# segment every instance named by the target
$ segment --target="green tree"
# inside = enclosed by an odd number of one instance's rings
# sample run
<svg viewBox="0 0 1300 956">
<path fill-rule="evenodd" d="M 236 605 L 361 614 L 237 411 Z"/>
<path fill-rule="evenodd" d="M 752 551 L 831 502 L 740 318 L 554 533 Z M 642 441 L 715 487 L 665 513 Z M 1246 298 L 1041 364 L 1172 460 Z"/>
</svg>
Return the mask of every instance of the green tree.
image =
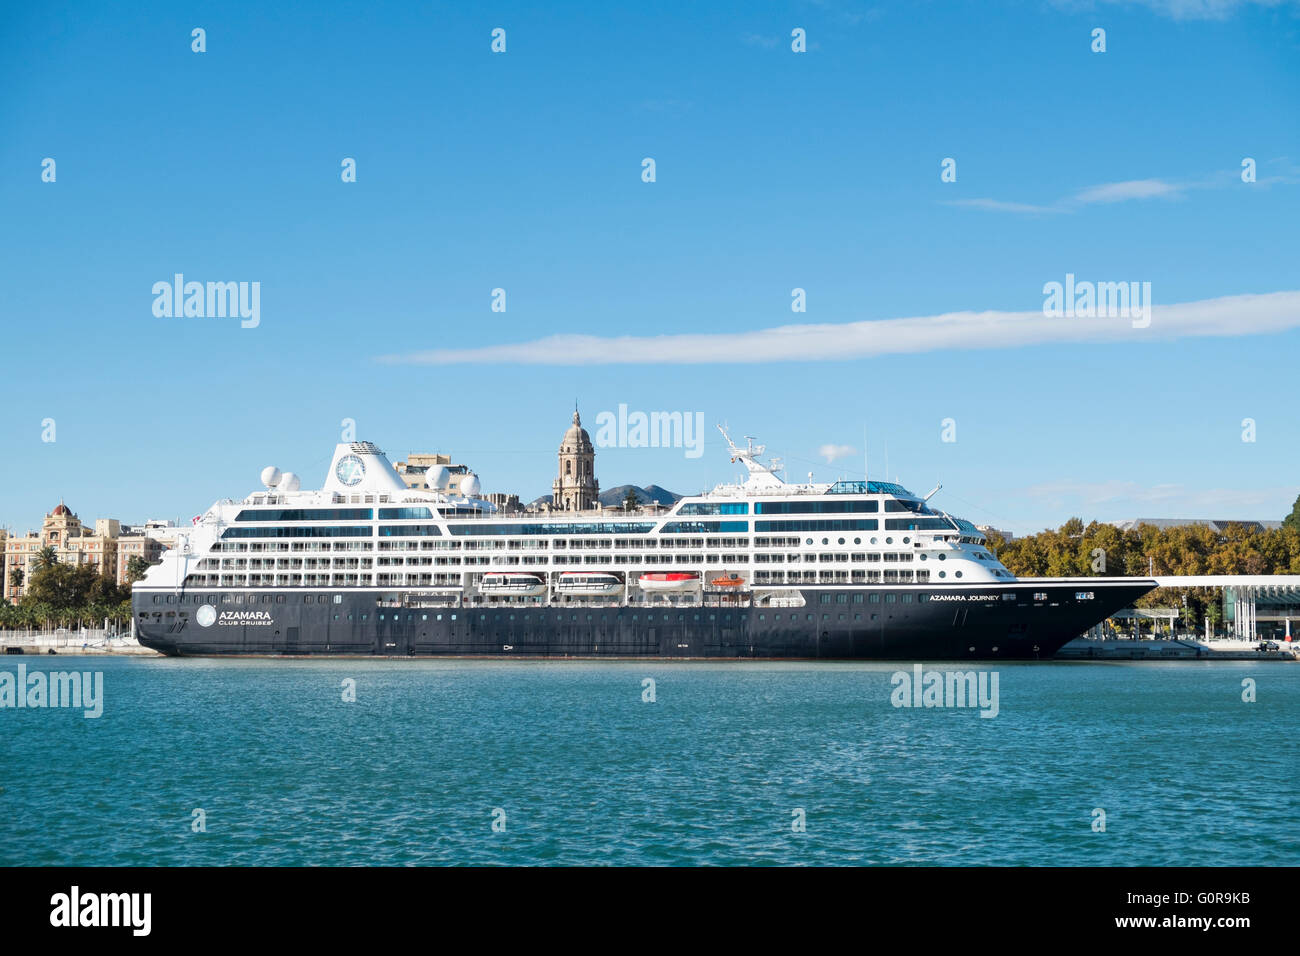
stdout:
<svg viewBox="0 0 1300 956">
<path fill-rule="evenodd" d="M 77 608 L 86 604 L 99 576 L 92 565 L 65 565 L 57 563 L 33 574 L 23 602 L 30 605 L 48 605 L 57 610 Z"/>
<path fill-rule="evenodd" d="M 10 568 L 10 581 L 13 586 L 17 587 L 21 587 L 25 578 L 25 573 L 23 568 L 19 566 L 15 566 Z"/>
<path fill-rule="evenodd" d="M 33 562 L 33 572 L 39 572 L 53 567 L 58 563 L 57 552 L 53 547 L 47 545 L 38 551 Z"/>
<path fill-rule="evenodd" d="M 111 578 L 106 575 L 100 575 L 95 578 L 88 590 L 86 599 L 89 603 L 97 605 L 118 604 L 124 597 L 129 599 L 130 595 L 129 587 L 121 587 Z"/>
<path fill-rule="evenodd" d="M 630 513 L 636 509 L 639 505 L 639 500 L 633 488 L 628 488 L 623 503 L 623 510 Z"/>
<path fill-rule="evenodd" d="M 1291 511 L 1283 520 L 1282 524 L 1285 529 L 1300 531 L 1300 496 L 1298 496 Z"/>
<path fill-rule="evenodd" d="M 128 584 L 132 584 L 141 579 L 151 565 L 147 560 L 140 556 L 136 555 L 129 558 L 126 567 L 126 579 Z"/>
<path fill-rule="evenodd" d="M 1204 526 L 1161 528 L 1148 525 L 1122 532 L 1110 525 L 1093 522 L 1081 529 L 1079 519 L 1071 519 L 1058 530 L 1048 530 L 1009 542 L 990 535 L 989 542 L 1007 568 L 1020 577 L 1097 574 L 1144 577 L 1152 572 L 1162 575 L 1219 574 L 1300 574 L 1300 526 L 1288 526 L 1271 531 L 1233 522 L 1218 533 Z M 1202 620 L 1207 612 L 1214 620 L 1217 604 L 1213 593 L 1184 589 L 1163 589 L 1151 592 L 1136 603 L 1140 606 L 1172 605 L 1187 608 L 1186 618 Z M 1104 554 L 1104 568 L 1098 563 L 1098 551 Z"/>
</svg>

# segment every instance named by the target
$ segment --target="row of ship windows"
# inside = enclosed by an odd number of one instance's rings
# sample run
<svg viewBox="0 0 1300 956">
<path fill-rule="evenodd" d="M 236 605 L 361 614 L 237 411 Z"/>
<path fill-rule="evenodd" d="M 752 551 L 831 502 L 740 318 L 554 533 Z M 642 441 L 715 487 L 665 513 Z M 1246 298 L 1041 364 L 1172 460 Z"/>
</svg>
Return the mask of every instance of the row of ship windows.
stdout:
<svg viewBox="0 0 1300 956">
<path fill-rule="evenodd" d="M 503 558 L 481 557 L 437 556 L 357 558 L 204 558 L 197 566 L 198 571 L 237 570 L 356 570 L 374 567 L 492 565 L 512 566 L 579 565 L 700 564 L 777 564 L 822 563 L 909 563 L 916 559 L 927 561 L 927 555 L 908 552 L 834 552 L 777 554 L 732 552 L 707 553 L 696 552 L 671 555 L 613 555 L 591 554 L 580 556 L 507 556 Z M 981 560 L 993 560 L 977 553 L 973 557 Z M 947 561 L 947 554 L 938 554 L 938 561 Z"/>
<path fill-rule="evenodd" d="M 813 500 L 757 502 L 754 507 L 754 514 L 787 514 L 876 513 L 880 511 L 880 502 L 873 500 L 864 501 L 844 500 L 818 501 Z M 691 502 L 683 504 L 675 514 L 682 516 L 715 515 L 749 515 L 748 503 Z M 885 504 L 885 512 L 908 512 L 933 514 L 922 502 L 887 500 Z"/>
<path fill-rule="evenodd" d="M 332 520 L 336 521 L 373 520 L 375 516 L 373 508 L 264 508 L 241 510 L 234 519 L 238 522 L 308 521 Z M 879 513 L 881 504 L 875 500 L 824 501 L 814 500 L 756 502 L 754 514 L 782 514 Z M 681 505 L 674 516 L 749 515 L 749 503 L 723 502 L 692 502 Z M 379 520 L 432 519 L 435 514 L 427 507 L 379 508 Z M 885 513 L 915 513 L 927 515 L 936 514 L 921 501 L 885 500 Z M 590 524 L 584 523 L 575 527 L 587 528 Z"/>
<path fill-rule="evenodd" d="M 223 587 L 380 586 L 404 587 L 430 585 L 460 587 L 463 581 L 461 572 L 419 572 L 413 571 L 368 573 L 309 572 L 192 574 L 184 580 L 187 587 Z M 879 583 L 925 583 L 931 581 L 930 572 L 925 570 L 853 570 L 758 571 L 754 573 L 754 584 Z M 948 571 L 938 571 L 937 579 L 947 579 Z M 963 572 L 955 571 L 952 578 L 960 579 Z"/>
<path fill-rule="evenodd" d="M 268 595 L 217 594 L 197 595 L 153 595 L 152 604 L 238 604 L 286 604 L 286 594 Z M 847 604 L 913 602 L 912 592 L 889 593 L 820 595 L 819 602 L 823 604 Z M 303 595 L 292 603 L 325 603 L 341 604 L 344 598 L 342 594 Z M 1074 592 L 1074 600 L 1079 601 L 1095 600 L 1095 591 Z M 1034 592 L 1032 598 L 1035 603 L 1046 602 L 1049 597 L 1048 592 Z M 1016 602 L 1016 593 L 1004 592 L 1001 596 L 1002 602 Z M 933 595 L 921 593 L 914 597 L 921 603 L 928 602 Z M 637 620 L 635 613 L 631 620 Z"/>
<path fill-rule="evenodd" d="M 659 539 L 590 539 L 554 540 L 552 550 L 603 550 L 699 548 L 790 548 L 802 545 L 816 547 L 819 542 L 822 547 L 846 546 L 850 539 L 845 536 L 824 536 L 819 538 L 808 537 L 670 538 Z M 336 542 L 269 543 L 217 542 L 211 548 L 214 553 L 265 553 L 340 551 L 376 551 L 372 542 Z M 460 541 L 443 540 L 439 541 L 378 541 L 377 550 L 546 550 L 547 541 Z M 904 536 L 896 540 L 892 535 L 883 539 L 885 545 L 912 545 L 912 537 Z M 852 545 L 861 546 L 865 538 L 861 536 L 853 536 Z M 881 539 L 875 536 L 866 539 L 871 546 L 878 546 Z"/>
<path fill-rule="evenodd" d="M 265 605 L 286 603 L 286 595 L 210 595 L 153 596 L 153 604 L 199 605 L 204 604 Z M 837 595 L 837 603 L 862 604 L 929 602 L 931 595 L 923 593 L 890 593 L 864 595 Z M 302 595 L 300 599 L 288 603 L 319 604 L 332 603 L 336 605 L 343 603 L 343 595 Z M 386 612 L 378 614 L 379 620 L 400 618 L 400 614 Z M 538 614 L 538 620 L 542 621 L 551 615 L 544 612 Z M 645 614 L 646 620 L 656 620 L 658 614 Z M 731 622 L 734 615 L 724 614 L 724 622 Z M 565 614 L 556 612 L 556 621 L 562 621 Z M 521 614 L 525 623 L 531 619 L 531 614 Z M 708 613 L 707 619 L 712 622 L 718 615 Z M 830 603 L 828 595 L 823 595 L 821 603 Z M 435 614 L 435 620 L 443 621 L 443 613 Z M 638 613 L 632 613 L 631 620 L 638 621 Z M 514 621 L 517 615 L 510 613 L 507 619 Z M 456 620 L 458 615 L 452 612 L 449 619 Z M 700 621 L 701 615 L 696 613 L 693 620 Z M 487 620 L 487 614 L 480 614 L 480 620 Z M 678 614 L 678 620 L 685 620 L 685 614 Z M 814 614 L 807 614 L 807 620 L 814 620 Z M 570 619 L 577 621 L 579 615 L 573 614 Z M 794 620 L 800 615 L 791 614 L 789 619 Z M 760 613 L 759 620 L 765 620 L 765 615 Z M 669 620 L 669 615 L 663 614 L 663 620 Z M 367 619 L 367 615 L 362 613 L 361 620 Z M 423 614 L 422 619 L 427 620 L 429 615 Z M 778 613 L 774 619 L 782 619 Z M 593 620 L 589 613 L 587 620 Z M 354 619 L 350 613 L 348 619 Z"/>
<path fill-rule="evenodd" d="M 336 521 L 373 520 L 375 516 L 372 508 L 327 508 L 305 509 L 286 508 L 282 509 L 243 509 L 235 517 L 235 522 L 274 522 L 332 520 Z M 433 519 L 434 515 L 428 507 L 401 507 L 397 508 L 379 508 L 379 520 Z"/>
<path fill-rule="evenodd" d="M 343 615 L 337 612 L 331 616 L 334 621 L 367 621 L 370 615 L 367 611 L 358 614 L 350 613 Z M 802 614 L 788 613 L 789 624 L 797 623 L 801 616 L 808 622 L 815 622 L 817 615 L 810 613 Z M 645 614 L 645 623 L 651 624 L 661 621 L 667 623 L 671 621 L 672 615 Z M 399 622 L 403 619 L 402 613 L 385 613 L 377 613 L 377 620 Z M 468 621 L 473 620 L 473 614 L 447 613 L 446 618 L 450 623 L 462 619 Z M 739 622 L 731 615 L 725 615 L 722 620 L 723 625 L 732 625 Z M 538 613 L 537 620 L 538 625 L 549 622 L 550 615 Z M 415 622 L 417 612 L 407 612 L 404 617 L 408 623 Z M 421 622 L 429 622 L 431 614 L 421 611 L 418 615 Z M 569 623 L 577 623 L 581 616 L 577 614 L 568 614 Z M 556 613 L 555 623 L 564 623 L 566 616 L 562 613 Z M 432 618 L 438 622 L 444 621 L 444 613 L 434 613 Z M 782 623 L 782 613 L 776 613 L 772 615 L 774 623 Z M 835 615 L 840 623 L 848 620 L 848 614 L 842 613 Z M 679 623 L 684 623 L 686 619 L 685 613 L 678 613 L 675 620 Z M 531 615 L 523 614 L 521 624 L 531 624 Z M 832 619 L 832 614 L 822 612 L 821 619 L 825 623 Z M 767 620 L 767 613 L 758 614 L 758 621 L 764 624 Z M 912 603 L 912 595 L 903 595 L 902 603 Z M 853 613 L 853 620 L 862 621 L 862 613 Z M 631 614 L 631 623 L 638 623 L 639 614 Z M 479 622 L 487 622 L 487 615 L 479 614 Z M 593 622 L 593 615 L 585 614 L 586 623 Z M 693 614 L 694 622 L 701 622 L 701 614 Z M 879 614 L 873 613 L 868 616 L 873 621 L 878 620 Z M 148 612 L 140 612 L 139 617 L 143 619 L 149 616 Z M 707 619 L 714 622 L 718 615 L 710 614 Z M 175 612 L 168 611 L 166 617 L 176 617 Z M 188 618 L 187 612 L 180 612 L 180 618 Z M 510 614 L 509 621 L 514 623 L 516 615 Z M 492 624 L 500 623 L 494 615 Z M 155 612 L 154 617 L 161 617 L 160 612 Z"/>
<path fill-rule="evenodd" d="M 267 526 L 256 525 L 226 528 L 221 535 L 222 540 L 251 539 L 292 539 L 386 537 L 440 537 L 444 533 L 437 524 L 382 525 L 313 525 Z M 601 523 L 603 524 L 568 527 L 556 525 L 449 525 L 451 535 L 474 537 L 517 534 L 536 535 L 623 533 L 650 534 L 655 524 Z M 843 519 L 839 520 L 791 520 L 755 521 L 753 531 L 758 532 L 829 532 L 881 530 L 878 519 Z M 750 527 L 748 521 L 678 521 L 665 523 L 658 534 L 749 533 Z M 910 517 L 884 520 L 884 531 L 944 531 L 955 530 L 945 519 L 937 517 Z"/>
</svg>

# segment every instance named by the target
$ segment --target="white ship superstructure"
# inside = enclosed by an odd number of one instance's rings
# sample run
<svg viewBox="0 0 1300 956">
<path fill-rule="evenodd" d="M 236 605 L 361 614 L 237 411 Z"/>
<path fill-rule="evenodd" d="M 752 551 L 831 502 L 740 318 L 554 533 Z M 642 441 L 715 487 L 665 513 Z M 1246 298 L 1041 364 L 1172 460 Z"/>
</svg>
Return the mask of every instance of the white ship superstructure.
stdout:
<svg viewBox="0 0 1300 956">
<path fill-rule="evenodd" d="M 776 596 L 790 585 L 947 584 L 1014 581 L 971 523 L 931 508 L 926 500 L 891 482 L 873 481 L 792 484 L 781 479 L 773 466 L 760 461 L 762 446 L 739 447 L 727 439 L 732 459 L 746 469 L 744 480 L 679 500 L 671 508 L 502 515 L 480 497 L 474 476 L 464 482 L 464 496 L 406 488 L 380 449 L 367 442 L 339 443 L 321 490 L 300 491 L 295 476 L 268 469 L 273 485 L 241 500 L 217 501 L 146 576 L 145 585 L 212 589 L 358 589 L 393 592 L 393 597 L 466 598 L 472 602 L 542 602 L 583 597 L 627 602 L 701 599 L 715 578 L 741 580 L 746 595 Z M 573 576 L 578 571 L 606 572 L 621 586 L 575 588 Z M 662 575 L 640 584 L 640 577 L 670 570 L 692 574 L 694 586 L 665 587 Z"/>
</svg>

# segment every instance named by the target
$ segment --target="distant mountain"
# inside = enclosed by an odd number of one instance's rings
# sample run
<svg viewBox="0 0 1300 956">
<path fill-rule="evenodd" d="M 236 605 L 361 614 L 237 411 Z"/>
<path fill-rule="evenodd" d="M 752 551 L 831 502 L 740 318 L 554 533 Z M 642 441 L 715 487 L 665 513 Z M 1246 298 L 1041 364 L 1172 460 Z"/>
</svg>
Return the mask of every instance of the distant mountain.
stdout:
<svg viewBox="0 0 1300 956">
<path fill-rule="evenodd" d="M 670 506 L 683 497 L 654 484 L 644 487 L 625 484 L 607 490 L 599 495 L 600 502 L 607 507 L 619 507 L 623 505 L 629 490 L 634 493 L 639 504 L 645 504 L 651 502 L 666 506 Z"/>
<path fill-rule="evenodd" d="M 606 490 L 597 497 L 600 502 L 605 508 L 622 507 L 629 489 L 633 491 L 639 504 L 645 504 L 651 502 L 664 506 L 670 506 L 679 500 L 682 496 L 653 484 L 644 487 L 626 484 Z M 539 497 L 528 503 L 532 506 L 552 503 L 553 496 L 548 494 Z"/>
</svg>

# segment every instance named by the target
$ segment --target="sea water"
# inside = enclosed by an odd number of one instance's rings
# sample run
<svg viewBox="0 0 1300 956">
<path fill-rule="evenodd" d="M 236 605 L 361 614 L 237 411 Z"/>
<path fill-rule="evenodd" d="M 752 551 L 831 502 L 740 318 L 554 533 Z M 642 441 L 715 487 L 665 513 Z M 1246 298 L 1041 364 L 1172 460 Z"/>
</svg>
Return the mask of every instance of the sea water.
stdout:
<svg viewBox="0 0 1300 956">
<path fill-rule="evenodd" d="M 912 664 L 779 662 L 243 660 L 27 656 L 0 660 L 9 674 L 74 670 L 102 673 L 102 715 L 65 707 L 0 707 L 0 865 L 426 865 L 430 864 L 799 865 L 1295 865 L 1300 863 L 1296 809 L 1300 667 L 1285 662 L 926 663 L 926 672 L 977 671 L 996 676 L 997 712 L 935 696 L 938 706 L 900 706 L 900 687 L 915 676 Z"/>
</svg>

